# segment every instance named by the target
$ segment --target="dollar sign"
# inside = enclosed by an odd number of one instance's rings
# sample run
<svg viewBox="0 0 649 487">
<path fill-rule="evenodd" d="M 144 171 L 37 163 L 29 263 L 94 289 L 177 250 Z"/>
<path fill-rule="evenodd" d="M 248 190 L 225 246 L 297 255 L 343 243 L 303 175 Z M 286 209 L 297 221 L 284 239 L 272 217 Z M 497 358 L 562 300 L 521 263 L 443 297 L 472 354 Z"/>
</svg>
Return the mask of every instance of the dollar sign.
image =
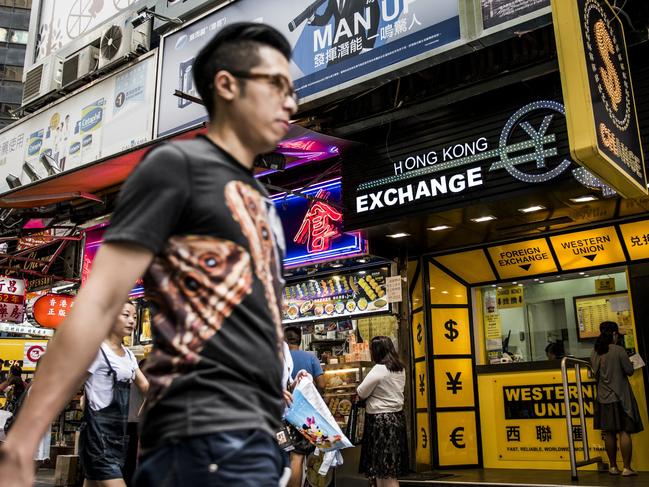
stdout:
<svg viewBox="0 0 649 487">
<path fill-rule="evenodd" d="M 419 344 L 421 344 L 422 338 L 422 326 L 420 322 L 417 326 L 417 340 Z"/>
<path fill-rule="evenodd" d="M 445 333 L 445 337 L 448 339 L 452 342 L 456 339 L 457 339 L 459 335 L 459 331 L 455 328 L 458 326 L 457 322 L 451 319 L 444 324 L 445 329 L 448 330 L 448 333 Z"/>
<path fill-rule="evenodd" d="M 618 107 L 622 100 L 622 93 L 620 81 L 616 68 L 611 58 L 615 51 L 613 43 L 609 33 L 603 20 L 598 20 L 595 25 L 594 29 L 598 50 L 606 67 L 599 68 L 604 86 L 608 94 L 615 111 L 617 111 Z"/>
</svg>

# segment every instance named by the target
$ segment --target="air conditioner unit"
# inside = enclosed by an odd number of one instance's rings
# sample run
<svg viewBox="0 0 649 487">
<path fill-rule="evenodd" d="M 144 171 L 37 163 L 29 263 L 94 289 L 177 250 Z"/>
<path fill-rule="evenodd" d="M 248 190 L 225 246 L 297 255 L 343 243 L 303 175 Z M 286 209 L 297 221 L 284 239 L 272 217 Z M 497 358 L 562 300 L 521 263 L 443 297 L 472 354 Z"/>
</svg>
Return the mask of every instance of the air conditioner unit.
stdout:
<svg viewBox="0 0 649 487">
<path fill-rule="evenodd" d="M 136 55 L 141 54 L 149 50 L 150 44 L 150 33 L 151 23 L 147 22 L 135 28 L 131 23 L 132 15 L 119 17 L 115 22 L 108 23 L 106 27 L 102 30 L 100 42 L 99 69 L 103 68 L 112 64 L 126 61 Z"/>
<path fill-rule="evenodd" d="M 56 91 L 61 88 L 62 64 L 62 59 L 52 54 L 25 72 L 23 90 L 22 107 L 32 102 L 48 95 Z"/>
<path fill-rule="evenodd" d="M 75 85 L 82 84 L 85 76 L 98 68 L 99 50 L 97 47 L 87 46 L 63 61 L 62 70 L 62 78 L 61 85 L 65 88 L 73 88 Z"/>
</svg>

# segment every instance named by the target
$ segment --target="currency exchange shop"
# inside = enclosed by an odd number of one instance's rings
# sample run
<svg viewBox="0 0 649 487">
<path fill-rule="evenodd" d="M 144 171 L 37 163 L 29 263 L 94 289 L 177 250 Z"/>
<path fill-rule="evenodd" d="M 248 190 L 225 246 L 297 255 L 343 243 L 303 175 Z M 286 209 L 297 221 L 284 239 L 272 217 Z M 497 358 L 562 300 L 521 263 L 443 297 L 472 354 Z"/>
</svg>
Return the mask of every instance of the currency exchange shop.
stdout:
<svg viewBox="0 0 649 487">
<path fill-rule="evenodd" d="M 597 387 L 582 368 L 585 425 L 579 425 L 576 385 L 563 389 L 559 358 L 569 355 L 588 360 L 602 320 L 619 323 L 627 352 L 645 358 L 649 339 L 641 324 L 649 315 L 649 308 L 642 298 L 649 290 L 649 198 L 623 199 L 609 186 L 570 158 L 565 111 L 559 75 L 555 73 L 454 103 L 438 111 L 394 122 L 379 135 L 376 129 L 366 137 L 367 151 L 343 167 L 343 181 L 346 230 L 362 229 L 384 252 L 408 253 L 411 395 L 410 420 L 418 470 L 467 466 L 515 469 L 569 469 L 568 438 L 564 394 L 568 393 L 573 421 L 572 435 L 578 454 L 586 428 L 591 456 L 605 455 L 602 435 L 591 427 Z M 639 368 L 630 379 L 644 421 L 647 425 L 647 367 Z M 633 435 L 635 451 L 649 449 L 649 432 Z M 649 457 L 638 455 L 635 459 L 637 470 L 649 470 Z M 638 87 L 646 85 L 647 69 L 633 78 Z M 645 99 L 648 94 L 636 92 L 636 99 Z"/>
</svg>

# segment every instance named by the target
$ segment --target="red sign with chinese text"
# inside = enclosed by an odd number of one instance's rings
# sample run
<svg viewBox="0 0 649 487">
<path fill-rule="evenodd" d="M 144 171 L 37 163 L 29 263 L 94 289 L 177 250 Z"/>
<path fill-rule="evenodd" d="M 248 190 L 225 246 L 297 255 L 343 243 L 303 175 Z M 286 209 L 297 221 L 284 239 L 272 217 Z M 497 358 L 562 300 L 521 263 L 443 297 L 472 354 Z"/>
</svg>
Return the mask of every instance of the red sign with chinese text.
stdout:
<svg viewBox="0 0 649 487">
<path fill-rule="evenodd" d="M 62 295 L 48 294 L 38 298 L 34 304 L 33 312 L 35 321 L 41 326 L 51 328 L 57 328 L 67 316 L 70 310 L 74 305 L 74 296 L 68 295 Z"/>
<path fill-rule="evenodd" d="M 14 277 L 0 276 L 0 321 L 22 323 L 24 318 L 25 298 L 25 281 Z"/>
<path fill-rule="evenodd" d="M 305 244 L 309 253 L 319 252 L 327 250 L 331 247 L 331 241 L 342 234 L 333 222 L 342 222 L 342 213 L 322 200 L 327 200 L 330 194 L 327 190 L 321 189 L 316 195 L 316 199 L 311 205 L 304 218 L 301 226 L 294 238 L 294 242 L 298 243 Z"/>
</svg>

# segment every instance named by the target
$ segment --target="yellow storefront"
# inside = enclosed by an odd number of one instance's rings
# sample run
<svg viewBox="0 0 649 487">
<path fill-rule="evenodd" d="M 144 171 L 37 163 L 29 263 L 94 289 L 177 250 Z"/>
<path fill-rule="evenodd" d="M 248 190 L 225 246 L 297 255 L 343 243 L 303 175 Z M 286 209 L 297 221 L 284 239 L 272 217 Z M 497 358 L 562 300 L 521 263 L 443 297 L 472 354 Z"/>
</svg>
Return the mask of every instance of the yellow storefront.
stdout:
<svg viewBox="0 0 649 487">
<path fill-rule="evenodd" d="M 516 469 L 569 469 L 568 441 L 560 360 L 548 360 L 548 354 L 556 352 L 586 359 L 590 356 L 601 320 L 617 321 L 624 335 L 624 345 L 630 354 L 638 351 L 638 334 L 647 334 L 636 327 L 633 299 L 643 299 L 633 294 L 630 271 L 634 266 L 645 265 L 649 256 L 649 220 L 642 220 L 481 247 L 454 253 L 425 257 L 409 264 L 412 306 L 412 350 L 414 363 L 413 388 L 415 394 L 416 456 L 418 468 L 469 466 Z M 590 454 L 607 460 L 601 433 L 593 429 L 592 419 L 596 397 L 595 381 L 582 368 L 582 389 Z M 637 369 L 630 379 L 645 428 L 649 426 L 645 367 Z M 580 425 L 576 388 L 572 372 L 568 394 L 573 421 L 572 435 L 575 442 L 578 460 L 583 457 L 583 431 Z M 649 457 L 640 453 L 649 449 L 649 430 L 633 436 L 634 452 L 633 467 L 642 471 L 649 471 Z"/>
</svg>

